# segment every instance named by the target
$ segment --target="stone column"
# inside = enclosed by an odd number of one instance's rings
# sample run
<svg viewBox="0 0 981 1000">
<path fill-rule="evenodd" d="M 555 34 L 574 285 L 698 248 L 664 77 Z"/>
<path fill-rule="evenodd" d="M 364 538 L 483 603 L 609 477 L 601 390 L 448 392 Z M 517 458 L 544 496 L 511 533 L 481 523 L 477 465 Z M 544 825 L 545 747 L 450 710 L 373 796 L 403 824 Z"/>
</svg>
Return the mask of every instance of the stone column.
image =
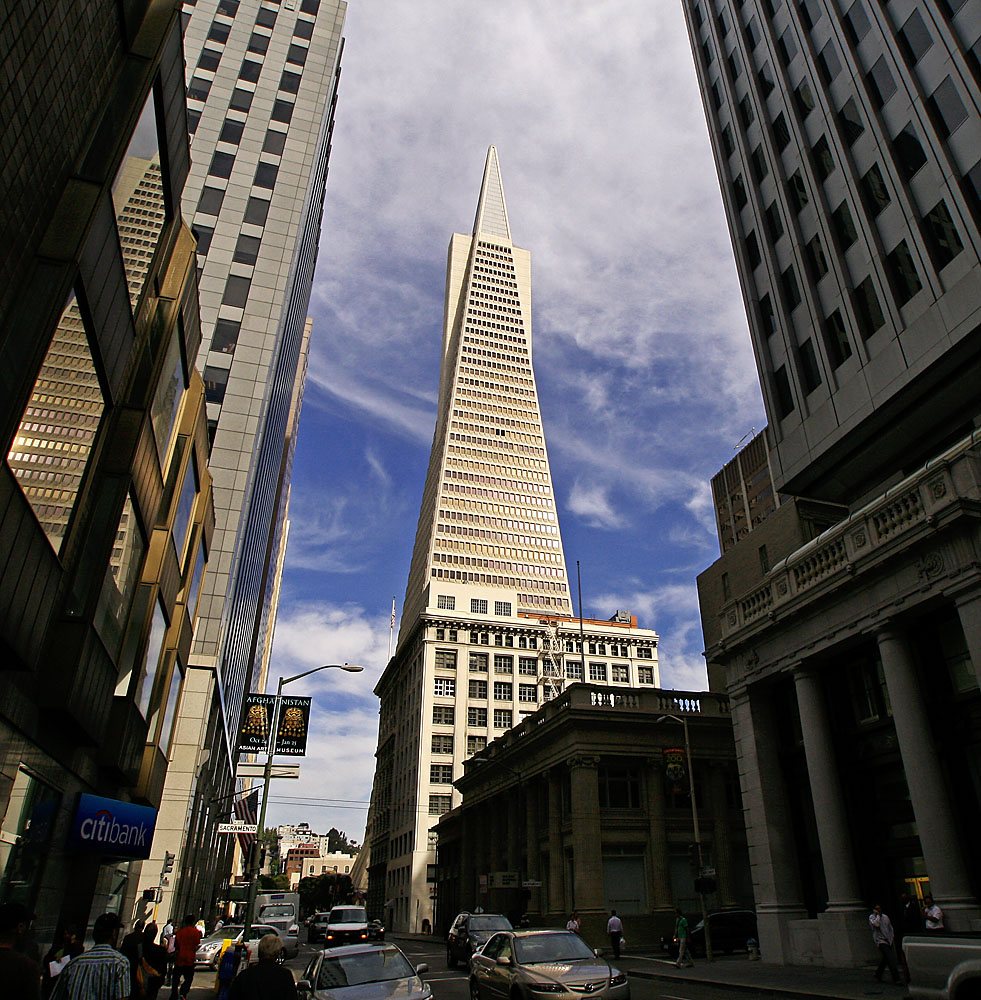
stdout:
<svg viewBox="0 0 981 1000">
<path fill-rule="evenodd" d="M 732 879 L 732 867 L 725 779 L 726 763 L 718 760 L 709 762 L 713 851 L 715 866 L 717 874 L 718 898 L 722 908 L 738 908 L 739 902 L 735 895 Z"/>
<path fill-rule="evenodd" d="M 476 906 L 477 890 L 477 883 L 475 862 L 477 855 L 477 847 L 476 843 L 477 833 L 475 828 L 473 808 L 465 808 L 461 814 L 462 831 L 460 861 L 461 867 L 460 892 L 459 904 L 461 909 L 471 910 Z M 445 918 L 451 921 L 454 915 L 450 915 Z"/>
<path fill-rule="evenodd" d="M 651 909 L 653 913 L 665 913 L 670 914 L 674 912 L 674 901 L 672 897 L 668 856 L 668 845 L 664 790 L 663 763 L 659 758 L 649 759 L 646 771 L 647 795 L 647 807 L 649 826 L 649 846 L 652 896 Z"/>
<path fill-rule="evenodd" d="M 767 691 L 758 689 L 736 688 L 730 690 L 733 723 L 744 808 L 749 856 L 753 880 L 761 948 L 764 961 L 792 965 L 794 958 L 790 926 L 793 922 L 808 917 L 801 901 L 797 854 L 793 838 L 790 812 L 784 791 L 784 781 L 777 748 L 778 742 Z"/>
<path fill-rule="evenodd" d="M 575 906 L 587 922 L 589 914 L 597 914 L 606 911 L 603 884 L 601 828 L 598 789 L 598 756 L 577 755 L 567 760 L 571 781 L 571 807 Z"/>
<path fill-rule="evenodd" d="M 527 865 L 527 881 L 541 881 L 538 805 L 539 785 L 533 780 L 525 784 L 526 851 Z M 528 903 L 528 913 L 537 915 L 542 913 L 542 891 L 538 888 L 531 888 Z"/>
<path fill-rule="evenodd" d="M 861 896 L 842 788 L 837 767 L 824 694 L 817 671 L 800 664 L 794 672 L 799 712 L 814 814 L 828 895 L 826 911 L 818 916 L 824 964 L 834 967 L 851 967 L 874 956 L 867 930 L 867 908 Z"/>
<path fill-rule="evenodd" d="M 952 930 L 970 930 L 972 921 L 981 918 L 981 908 L 972 892 L 956 828 L 952 820 L 951 802 L 926 713 L 912 655 L 905 637 L 894 626 L 885 626 L 876 636 L 920 841 L 933 895 L 945 911 L 945 926 Z"/>
<path fill-rule="evenodd" d="M 521 832 L 522 796 L 521 783 L 507 787 L 502 793 L 506 800 L 507 807 L 506 811 L 507 821 L 506 857 L 507 870 L 521 874 L 522 838 Z"/>
<path fill-rule="evenodd" d="M 956 604 L 967 647 L 978 681 L 981 688 L 981 592 L 975 592 L 958 598 Z"/>
<path fill-rule="evenodd" d="M 548 794 L 549 798 L 548 821 L 549 865 L 549 910 L 553 919 L 563 914 L 566 909 L 563 845 L 561 826 L 561 776 L 556 768 L 548 774 Z"/>
</svg>

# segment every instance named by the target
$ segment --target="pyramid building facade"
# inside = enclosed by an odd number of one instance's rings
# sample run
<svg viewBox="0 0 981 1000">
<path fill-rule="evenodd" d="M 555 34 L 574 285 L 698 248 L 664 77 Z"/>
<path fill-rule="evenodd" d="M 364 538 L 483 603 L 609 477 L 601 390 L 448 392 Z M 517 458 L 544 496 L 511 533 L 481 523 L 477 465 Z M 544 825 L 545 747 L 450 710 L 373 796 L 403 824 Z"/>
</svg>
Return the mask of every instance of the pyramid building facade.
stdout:
<svg viewBox="0 0 981 1000">
<path fill-rule="evenodd" d="M 379 745 L 368 830 L 370 909 L 393 930 L 417 931 L 434 918 L 434 838 L 429 829 L 461 800 L 452 783 L 463 774 L 463 763 L 577 680 L 623 687 L 659 684 L 656 632 L 637 628 L 636 618 L 618 612 L 609 622 L 574 617 L 533 367 L 530 252 L 513 245 L 496 150 L 489 147 L 472 235 L 453 234 L 449 245 L 436 428 L 408 580 L 397 649 L 375 690 L 380 699 Z"/>
</svg>

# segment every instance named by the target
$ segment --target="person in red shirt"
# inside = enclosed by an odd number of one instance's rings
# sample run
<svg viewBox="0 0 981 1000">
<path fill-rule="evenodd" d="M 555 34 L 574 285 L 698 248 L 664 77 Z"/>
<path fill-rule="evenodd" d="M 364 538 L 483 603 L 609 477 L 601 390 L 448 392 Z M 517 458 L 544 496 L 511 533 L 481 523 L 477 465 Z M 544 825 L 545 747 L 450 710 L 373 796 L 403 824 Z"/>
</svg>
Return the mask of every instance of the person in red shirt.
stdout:
<svg viewBox="0 0 981 1000">
<path fill-rule="evenodd" d="M 202 936 L 200 931 L 195 926 L 194 916 L 189 914 L 185 917 L 181 928 L 176 934 L 176 955 L 173 982 L 172 1000 L 176 1000 L 178 995 L 186 1000 L 193 980 L 195 965 L 196 952 Z"/>
</svg>

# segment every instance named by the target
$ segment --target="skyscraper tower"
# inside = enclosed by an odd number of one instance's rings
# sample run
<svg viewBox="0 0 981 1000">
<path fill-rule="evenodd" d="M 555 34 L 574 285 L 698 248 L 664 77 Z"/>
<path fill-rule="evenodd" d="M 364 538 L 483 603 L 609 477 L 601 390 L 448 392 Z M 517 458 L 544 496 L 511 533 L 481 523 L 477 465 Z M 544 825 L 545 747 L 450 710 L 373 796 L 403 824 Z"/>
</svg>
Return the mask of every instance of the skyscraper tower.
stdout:
<svg viewBox="0 0 981 1000">
<path fill-rule="evenodd" d="M 397 651 L 375 690 L 381 699 L 378 753 L 367 841 L 370 847 L 369 906 L 395 930 L 419 930 L 423 918 L 432 921 L 433 907 L 427 885 L 427 866 L 435 861 L 428 828 L 455 803 L 452 781 L 462 773 L 462 762 L 562 690 L 567 680 L 658 685 L 657 636 L 621 612 L 605 622 L 574 619 L 532 363 L 530 253 L 512 243 L 496 148 L 488 151 L 472 235 L 453 234 L 449 247 L 436 427 L 404 602 Z M 586 675 L 580 633 L 591 657 Z"/>
</svg>

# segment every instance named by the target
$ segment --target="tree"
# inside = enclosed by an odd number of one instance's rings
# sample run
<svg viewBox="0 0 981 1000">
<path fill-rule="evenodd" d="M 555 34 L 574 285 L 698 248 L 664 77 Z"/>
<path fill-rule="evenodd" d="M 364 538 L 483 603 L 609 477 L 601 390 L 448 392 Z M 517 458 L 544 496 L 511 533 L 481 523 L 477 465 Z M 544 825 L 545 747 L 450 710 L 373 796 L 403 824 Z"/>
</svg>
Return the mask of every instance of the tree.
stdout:
<svg viewBox="0 0 981 1000">
<path fill-rule="evenodd" d="M 329 910 L 332 906 L 342 904 L 350 899 L 353 888 L 349 875 L 334 873 L 327 873 L 316 877 L 310 876 L 301 879 L 296 890 L 300 896 L 301 910 L 305 913 Z"/>
</svg>

